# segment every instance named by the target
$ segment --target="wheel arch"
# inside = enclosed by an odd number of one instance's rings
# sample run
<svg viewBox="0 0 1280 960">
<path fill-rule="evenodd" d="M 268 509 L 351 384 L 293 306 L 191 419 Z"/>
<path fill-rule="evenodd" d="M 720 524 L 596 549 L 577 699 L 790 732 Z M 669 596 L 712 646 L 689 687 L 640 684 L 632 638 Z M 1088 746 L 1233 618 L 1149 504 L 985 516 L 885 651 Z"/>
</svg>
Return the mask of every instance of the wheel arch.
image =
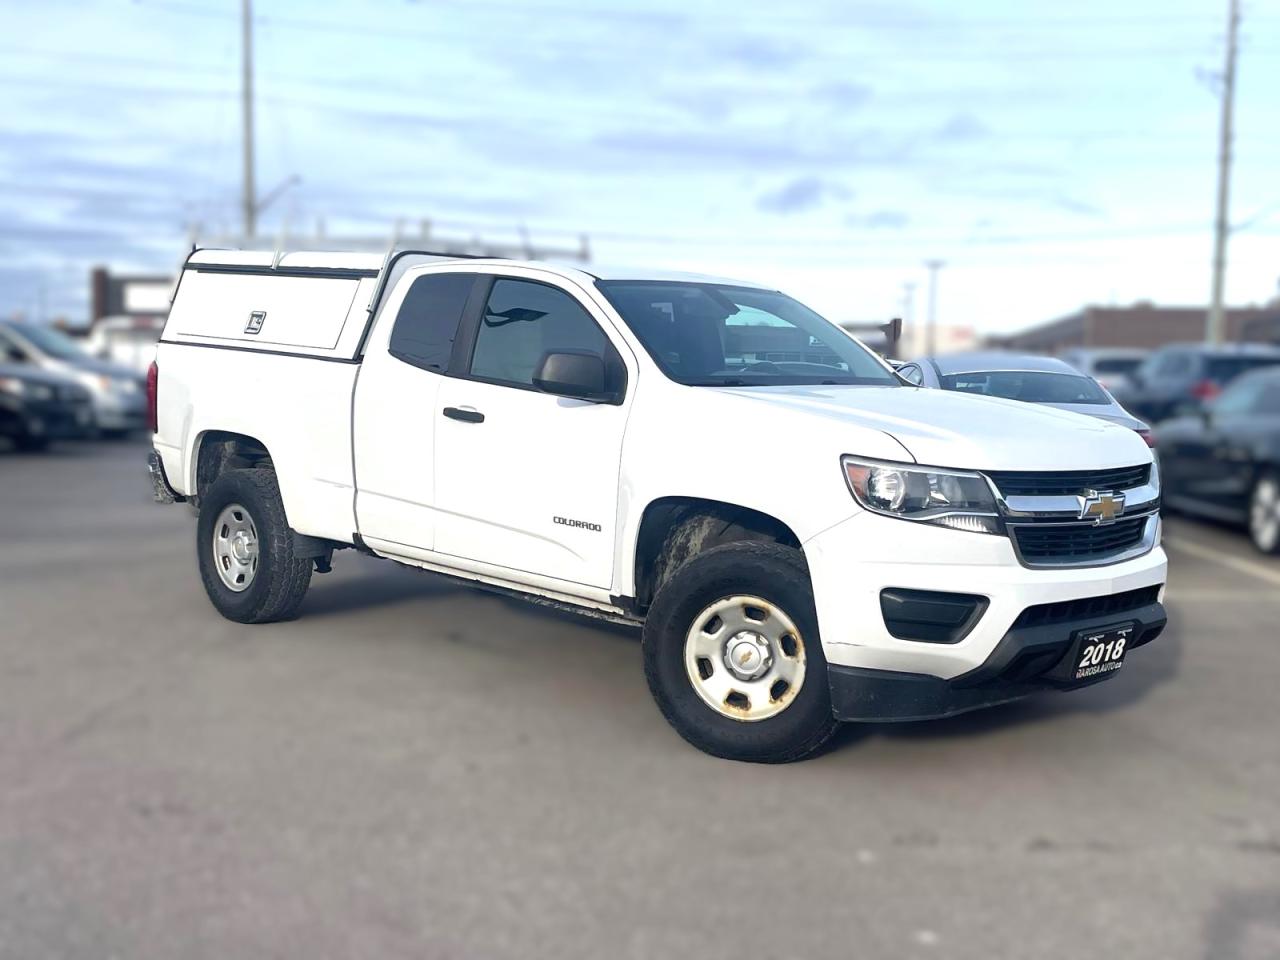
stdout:
<svg viewBox="0 0 1280 960">
<path fill-rule="evenodd" d="M 200 433 L 193 444 L 190 469 L 191 473 L 189 487 L 193 495 L 193 503 L 198 506 L 200 498 L 220 475 L 228 470 L 261 467 L 270 468 L 274 466 L 268 446 L 257 438 L 247 434 L 221 430 L 205 430 Z"/>
<path fill-rule="evenodd" d="M 639 612 L 647 609 L 661 584 L 688 559 L 707 549 L 724 543 L 744 541 L 775 542 L 802 550 L 801 541 L 789 524 L 770 513 L 740 504 L 694 496 L 664 496 L 650 501 L 642 511 L 631 553 L 631 581 L 635 606 Z"/>
</svg>

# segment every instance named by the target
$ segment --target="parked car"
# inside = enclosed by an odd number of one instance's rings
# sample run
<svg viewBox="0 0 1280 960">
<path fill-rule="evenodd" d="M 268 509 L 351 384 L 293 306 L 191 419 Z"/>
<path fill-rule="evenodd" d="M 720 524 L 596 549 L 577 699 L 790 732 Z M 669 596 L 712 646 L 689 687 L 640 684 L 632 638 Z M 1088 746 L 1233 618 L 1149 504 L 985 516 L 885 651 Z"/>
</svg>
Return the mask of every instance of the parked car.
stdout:
<svg viewBox="0 0 1280 960">
<path fill-rule="evenodd" d="M 1247 526 L 1255 546 L 1265 553 L 1280 553 L 1280 366 L 1250 372 L 1236 379 L 1219 397 L 1206 403 L 1201 412 L 1169 421 L 1161 426 L 1161 461 L 1167 502 L 1170 508 Z"/>
<path fill-rule="evenodd" d="M 200 576 L 212 605 L 226 618 L 252 624 L 296 616 L 314 572 L 328 571 L 334 551 L 349 547 L 564 609 L 641 626 L 646 679 L 663 714 L 687 741 L 718 756 L 765 762 L 796 760 L 817 751 L 842 720 L 915 720 L 954 714 L 1050 689 L 1070 689 L 1111 677 L 1130 653 L 1162 632 L 1166 560 L 1159 543 L 1159 477 L 1149 448 L 1131 430 L 1059 410 L 990 397 L 909 388 L 881 359 L 822 317 L 775 289 L 716 278 L 398 252 L 385 259 L 361 254 L 198 251 L 186 263 L 148 384 L 156 420 L 149 465 L 156 499 L 194 503 Z"/>
<path fill-rule="evenodd" d="M 93 326 L 85 339 L 84 350 L 92 356 L 132 370 L 140 376 L 144 376 L 155 356 L 156 347 L 163 325 L 163 318 L 122 316 L 109 316 L 98 320 Z"/>
<path fill-rule="evenodd" d="M 1149 446 L 1154 446 L 1155 438 L 1148 425 L 1130 414 L 1094 379 L 1082 374 L 1061 359 L 990 351 L 941 355 L 899 365 L 898 372 L 911 383 L 932 388 L 1036 403 L 1090 416 L 1128 428 L 1138 433 Z"/>
<path fill-rule="evenodd" d="M 1131 383 L 1115 388 L 1115 398 L 1136 415 L 1155 423 L 1183 413 L 1195 412 L 1205 402 L 1219 395 L 1226 386 L 1242 374 L 1260 367 L 1280 364 L 1280 347 L 1258 344 L 1236 344 L 1217 346 L 1198 344 L 1169 345 L 1154 351 L 1130 377 Z"/>
<path fill-rule="evenodd" d="M 0 321 L 0 361 L 27 364 L 74 379 L 88 390 L 91 396 L 94 428 L 109 435 L 123 435 L 143 428 L 146 419 L 145 378 L 127 367 L 94 358 L 78 343 L 56 329 L 38 324 Z"/>
<path fill-rule="evenodd" d="M 1059 358 L 1081 373 L 1092 378 L 1109 391 L 1127 385 L 1131 376 L 1150 354 L 1147 350 L 1120 348 L 1075 348 L 1059 353 Z"/>
<path fill-rule="evenodd" d="M 45 449 L 54 439 L 71 439 L 84 436 L 92 425 L 92 414 L 89 391 L 68 378 L 47 373 L 29 365 L 0 363 L 0 435 L 8 438 L 21 451 L 35 451 Z"/>
</svg>

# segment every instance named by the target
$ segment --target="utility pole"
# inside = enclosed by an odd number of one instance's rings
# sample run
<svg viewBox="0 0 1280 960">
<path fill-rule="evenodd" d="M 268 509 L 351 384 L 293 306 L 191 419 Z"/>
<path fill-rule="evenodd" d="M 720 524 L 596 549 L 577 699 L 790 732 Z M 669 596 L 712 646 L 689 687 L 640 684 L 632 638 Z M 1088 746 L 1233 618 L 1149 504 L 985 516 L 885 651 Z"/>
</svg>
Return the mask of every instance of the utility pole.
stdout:
<svg viewBox="0 0 1280 960">
<path fill-rule="evenodd" d="M 937 259 L 925 261 L 925 265 L 929 272 L 929 292 L 925 347 L 925 355 L 930 356 L 934 355 L 936 347 L 936 322 L 938 273 L 944 265 L 944 261 Z"/>
<path fill-rule="evenodd" d="M 257 205 L 254 171 L 253 67 L 252 28 L 252 0 L 242 0 L 242 118 L 243 122 L 242 139 L 243 161 L 242 196 L 243 226 L 244 233 L 247 238 L 255 237 Z"/>
<path fill-rule="evenodd" d="M 1223 342 L 1225 328 L 1223 304 L 1226 266 L 1226 253 L 1229 231 L 1229 191 L 1232 154 L 1232 128 L 1239 16 L 1239 0 L 1229 0 L 1229 7 L 1225 65 L 1222 84 L 1216 212 L 1212 272 L 1212 289 L 1210 307 L 1206 320 L 1205 339 L 1208 344 L 1219 344 Z"/>
</svg>

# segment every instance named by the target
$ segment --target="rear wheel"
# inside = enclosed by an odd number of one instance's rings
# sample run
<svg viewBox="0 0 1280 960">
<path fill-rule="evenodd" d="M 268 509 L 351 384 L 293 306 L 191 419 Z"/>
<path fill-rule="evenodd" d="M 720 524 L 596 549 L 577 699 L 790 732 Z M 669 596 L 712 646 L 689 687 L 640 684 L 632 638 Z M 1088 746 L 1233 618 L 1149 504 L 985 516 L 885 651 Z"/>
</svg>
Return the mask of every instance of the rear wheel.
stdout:
<svg viewBox="0 0 1280 960">
<path fill-rule="evenodd" d="M 293 533 L 288 526 L 274 473 L 266 469 L 238 469 L 222 473 L 202 498 L 197 529 L 197 553 L 202 580 L 211 602 L 224 617 L 241 623 L 261 623 L 291 618 L 297 612 L 309 585 L 312 569 L 312 559 L 293 556 Z"/>
<path fill-rule="evenodd" d="M 776 763 L 802 759 L 819 751 L 836 729 L 807 568 L 800 550 L 774 543 L 733 543 L 709 549 L 680 566 L 661 587 L 646 618 L 643 641 L 646 676 L 660 710 L 681 736 L 704 752 L 730 759 Z"/>
<path fill-rule="evenodd" d="M 1250 498 L 1249 513 L 1249 531 L 1254 544 L 1262 553 L 1273 554 L 1280 553 L 1280 475 L 1273 471 L 1262 475 L 1255 484 Z"/>
</svg>

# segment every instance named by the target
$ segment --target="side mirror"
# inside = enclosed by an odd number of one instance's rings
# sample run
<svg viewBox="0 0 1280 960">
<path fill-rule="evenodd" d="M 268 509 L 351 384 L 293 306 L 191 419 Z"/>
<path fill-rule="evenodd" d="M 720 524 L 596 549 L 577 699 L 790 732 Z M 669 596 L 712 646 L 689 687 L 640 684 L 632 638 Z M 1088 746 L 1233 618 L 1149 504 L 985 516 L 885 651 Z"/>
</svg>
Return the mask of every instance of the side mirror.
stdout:
<svg viewBox="0 0 1280 960">
<path fill-rule="evenodd" d="M 606 372 L 603 357 L 586 351 L 562 351 L 545 353 L 533 374 L 533 384 L 541 390 L 550 394 L 598 402 L 607 402 L 615 399 L 615 395 L 606 390 Z"/>
</svg>

